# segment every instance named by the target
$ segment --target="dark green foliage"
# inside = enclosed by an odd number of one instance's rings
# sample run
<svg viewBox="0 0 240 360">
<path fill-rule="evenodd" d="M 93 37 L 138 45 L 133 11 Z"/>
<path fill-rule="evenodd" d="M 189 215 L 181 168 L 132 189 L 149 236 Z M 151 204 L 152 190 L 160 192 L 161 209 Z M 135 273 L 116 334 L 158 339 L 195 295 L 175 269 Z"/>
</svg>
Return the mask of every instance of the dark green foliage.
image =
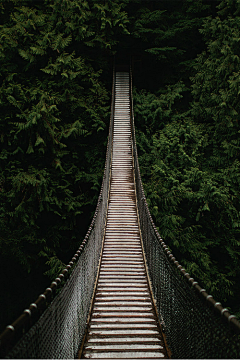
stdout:
<svg viewBox="0 0 240 360">
<path fill-rule="evenodd" d="M 217 15 L 202 18 L 199 32 L 205 43 L 205 49 L 188 63 L 191 77 L 191 87 L 188 79 L 178 77 L 183 80 L 163 89 L 159 83 L 159 91 L 154 94 L 144 91 L 135 91 L 135 110 L 141 171 L 149 205 L 161 235 L 175 255 L 191 275 L 218 300 L 239 314 L 239 298 L 240 294 L 239 279 L 240 244 L 239 215 L 240 208 L 239 137 L 240 130 L 238 121 L 239 107 L 239 76 L 240 66 L 238 57 L 239 53 L 239 17 L 234 15 L 240 4 L 224 1 L 216 9 L 221 9 Z M 181 74 L 185 66 L 183 62 L 175 64 Z M 157 57 L 160 55 L 151 53 Z"/>
<path fill-rule="evenodd" d="M 1 108 L 0 123 L 0 164 L 1 182 L 0 202 L 1 206 L 0 219 L 0 251 L 5 274 L 11 274 L 5 259 L 10 259 L 9 266 L 13 262 L 26 272 L 46 272 L 52 279 L 57 275 L 66 262 L 70 260 L 85 234 L 95 208 L 103 173 L 109 120 L 111 71 L 112 63 L 112 47 L 116 42 L 115 36 L 126 31 L 127 14 L 121 9 L 122 5 L 108 0 L 103 5 L 97 1 L 73 1 L 69 0 L 53 1 L 7 1 L 1 7 L 3 24 L 0 28 L 0 59 L 1 63 L 0 82 L 0 104 Z M 9 297 L 7 288 L 3 296 Z"/>
<path fill-rule="evenodd" d="M 8 0 L 0 4 L 0 154 L 0 244 L 2 273 L 6 274 L 2 284 L 1 308 L 8 306 L 2 326 L 9 322 L 43 290 L 46 284 L 42 273 L 54 278 L 72 256 L 84 236 L 94 211 L 102 179 L 107 141 L 112 73 L 112 55 L 118 50 L 122 58 L 133 55 L 135 112 L 140 166 L 149 205 L 161 235 L 179 260 L 191 275 L 217 299 L 239 313 L 239 257 L 240 253 L 239 158 L 240 149 L 239 136 L 239 19 L 240 1 L 226 0 L 222 1 L 188 0 L 184 1 L 96 0 L 47 0 L 43 1 L 25 0 Z"/>
<path fill-rule="evenodd" d="M 135 20 L 132 25 L 132 34 L 138 41 L 141 40 L 141 58 L 144 70 L 141 74 L 143 85 L 154 91 L 163 90 L 165 85 L 174 84 L 179 80 L 185 80 L 186 84 L 189 84 L 189 77 L 191 73 L 192 60 L 204 47 L 204 43 L 198 31 L 202 23 L 204 17 L 212 13 L 212 8 L 214 9 L 216 4 L 208 2 L 205 6 L 202 0 L 189 0 L 187 1 L 140 1 L 136 15 Z"/>
</svg>

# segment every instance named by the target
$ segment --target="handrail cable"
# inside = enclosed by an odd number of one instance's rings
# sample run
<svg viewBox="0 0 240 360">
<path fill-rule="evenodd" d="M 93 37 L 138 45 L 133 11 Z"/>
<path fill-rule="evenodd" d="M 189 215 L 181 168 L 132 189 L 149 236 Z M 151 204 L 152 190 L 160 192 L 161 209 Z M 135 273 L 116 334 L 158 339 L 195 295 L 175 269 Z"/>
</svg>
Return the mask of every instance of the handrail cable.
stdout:
<svg viewBox="0 0 240 360">
<path fill-rule="evenodd" d="M 79 347 L 86 333 L 86 324 L 90 315 L 89 310 L 92 306 L 92 300 L 96 285 L 106 225 L 110 184 L 113 134 L 115 69 L 113 73 L 113 80 L 110 124 L 105 167 L 102 185 L 95 213 L 88 231 L 81 245 L 67 266 L 36 301 L 29 306 L 18 319 L 6 328 L 0 336 L 0 356 L 10 358 L 74 358 L 78 356 Z M 171 253 L 159 234 L 154 223 L 149 210 L 144 192 L 139 168 L 134 121 L 132 87 L 132 70 L 130 67 L 130 110 L 136 193 L 137 198 L 138 218 L 141 230 L 141 235 L 157 314 L 162 328 L 174 358 L 240 358 L 240 323 L 233 315 L 202 288 L 198 284 L 185 270 Z M 56 291 L 64 283 L 58 295 Z"/>
<path fill-rule="evenodd" d="M 95 281 L 94 288 L 90 305 L 88 317 L 86 322 L 86 326 L 85 333 L 81 341 L 78 352 L 78 358 L 81 358 L 83 348 L 89 328 L 89 325 L 93 308 L 94 301 L 100 272 L 100 268 L 103 252 L 105 238 L 106 230 L 107 218 L 109 202 L 110 192 L 110 184 L 112 176 L 112 172 L 113 140 L 113 132 L 114 120 L 115 98 L 115 63 L 114 61 L 113 68 L 113 74 L 112 89 L 111 110 L 111 122 L 110 126 L 111 130 L 111 144 L 110 149 L 111 147 L 110 158 L 110 163 L 109 172 L 110 170 L 109 179 L 108 195 L 107 202 L 106 216 L 105 220 L 104 231 L 102 241 L 101 253 L 100 254 L 98 266 L 96 279 Z"/>
<path fill-rule="evenodd" d="M 95 280 L 99 264 L 99 260 L 106 220 L 107 209 L 110 181 L 110 173 L 112 146 L 112 135 L 114 107 L 114 82 L 115 64 L 113 60 L 113 76 L 110 123 L 105 165 L 102 183 L 95 212 L 89 228 L 83 241 L 71 260 L 66 267 L 43 293 L 38 297 L 36 301 L 29 306 L 11 325 L 6 326 L 5 330 L 0 335 L 0 358 L 7 356 L 19 358 L 23 357 L 32 358 L 37 357 L 48 358 L 61 358 L 76 357 L 85 332 L 85 326 L 89 312 L 89 308 L 95 284 Z M 34 346 L 28 351 L 25 345 L 34 338 L 34 329 L 35 324 L 38 329 L 39 318 L 41 317 L 48 311 L 50 317 L 54 311 L 50 308 L 55 306 L 62 293 L 69 283 L 74 281 L 74 277 L 81 277 L 76 274 L 77 270 L 83 273 L 84 279 L 83 280 L 82 289 L 78 289 L 77 293 L 83 295 L 83 293 L 89 294 L 89 299 L 83 296 L 86 305 L 81 304 L 77 307 L 84 307 L 86 313 L 81 320 L 75 319 L 78 315 L 73 316 L 76 321 L 82 322 L 82 329 L 78 329 L 79 334 L 76 337 L 76 344 L 68 351 L 61 346 L 62 339 L 59 339 L 59 346 L 55 346 L 52 355 L 48 347 L 45 351 L 39 347 L 37 354 Z M 94 269 L 94 278 L 90 287 L 87 283 L 87 276 L 85 276 L 87 266 L 81 266 L 80 259 L 83 259 L 84 265 L 88 266 L 92 272 L 91 262 L 93 261 L 94 257 L 95 268 Z M 87 251 L 89 241 L 94 251 L 88 265 L 83 257 L 87 258 Z M 65 284 L 59 293 L 56 291 L 63 282 Z M 51 304 L 46 311 L 46 306 Z M 20 345 L 16 344 L 19 340 Z M 86 285 L 84 290 L 84 281 Z M 16 345 L 16 350 L 13 348 Z"/>
<path fill-rule="evenodd" d="M 174 357 L 199 357 L 199 343 L 195 345 L 197 350 L 193 350 L 192 345 L 183 351 L 189 351 L 188 355 L 184 354 L 177 350 L 177 346 L 184 342 L 179 326 L 181 321 L 183 333 L 186 326 L 186 322 L 180 315 L 180 304 L 177 310 L 177 301 L 173 302 L 178 298 L 174 298 L 174 292 L 178 294 L 180 299 L 181 290 L 170 288 L 169 281 L 179 282 L 189 296 L 189 299 L 184 299 L 186 310 L 188 300 L 192 307 L 194 303 L 207 312 L 204 316 L 210 316 L 210 319 L 214 322 L 213 326 L 215 333 L 212 339 L 213 340 L 222 324 L 226 332 L 226 336 L 222 335 L 222 340 L 218 340 L 217 347 L 220 354 L 221 350 L 226 357 L 228 353 L 240 355 L 240 324 L 236 317 L 225 308 L 203 289 L 197 283 L 185 270 L 171 253 L 159 234 L 154 223 L 149 210 L 141 179 L 137 150 L 133 106 L 133 97 L 132 92 L 133 88 L 132 81 L 132 68 L 130 68 L 130 80 L 132 134 L 133 142 L 135 168 L 135 175 L 137 186 L 137 201 L 140 224 L 146 257 L 154 295 L 160 319 L 159 319 L 167 336 L 167 341 L 170 347 Z M 225 349 L 222 344 L 226 337 L 233 348 Z M 182 316 L 191 316 L 191 314 L 183 311 Z M 193 330 L 192 324 L 189 328 L 189 337 Z M 212 356 L 216 357 L 217 352 L 212 351 Z M 157 263 L 158 272 L 154 267 Z M 203 352 L 206 345 L 202 345 Z M 164 310 L 164 305 L 167 301 L 166 307 Z M 175 323 L 175 330 L 172 329 Z M 193 322 L 193 318 L 188 321 Z M 165 266 L 168 268 L 166 272 Z M 169 275 L 165 274 L 169 271 Z"/>
<path fill-rule="evenodd" d="M 146 265 L 143 255 L 143 249 L 139 229 L 139 223 L 137 215 L 135 184 L 134 177 L 130 114 L 130 98 L 129 94 L 130 88 L 129 75 L 129 71 L 116 71 L 115 107 L 113 137 L 113 152 L 111 186 L 105 238 L 98 281 L 91 314 L 88 325 L 88 333 L 85 339 L 85 343 L 79 358 L 89 358 L 93 359 L 106 358 L 116 359 L 123 358 L 136 359 L 169 358 L 171 352 L 167 351 L 166 343 L 161 333 L 161 327 L 154 307 Z"/>
</svg>

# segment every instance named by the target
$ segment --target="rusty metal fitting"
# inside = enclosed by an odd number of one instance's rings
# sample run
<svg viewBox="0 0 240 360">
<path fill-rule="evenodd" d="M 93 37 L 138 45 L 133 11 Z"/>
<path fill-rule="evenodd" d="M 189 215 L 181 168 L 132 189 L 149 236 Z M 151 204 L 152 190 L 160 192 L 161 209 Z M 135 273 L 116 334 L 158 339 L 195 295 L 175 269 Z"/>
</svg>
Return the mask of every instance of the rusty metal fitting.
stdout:
<svg viewBox="0 0 240 360">
<path fill-rule="evenodd" d="M 35 307 L 33 308 L 37 309 L 37 304 L 35 303 L 31 303 L 30 306 Z M 56 283 L 56 285 L 57 285 L 57 284 Z"/>
<path fill-rule="evenodd" d="M 233 319 L 235 318 L 236 320 L 236 316 L 234 315 L 230 315 L 228 318 L 228 322 L 229 322 Z"/>
<path fill-rule="evenodd" d="M 31 310 L 29 309 L 25 309 L 23 312 L 29 315 L 30 317 L 31 315 Z"/>
<path fill-rule="evenodd" d="M 226 308 L 225 308 L 221 310 L 221 314 L 222 316 L 225 312 L 229 312 L 230 311 Z"/>
<path fill-rule="evenodd" d="M 7 327 L 6 325 L 6 329 L 8 329 L 14 331 L 15 331 L 15 329 L 12 325 L 8 325 Z"/>
</svg>

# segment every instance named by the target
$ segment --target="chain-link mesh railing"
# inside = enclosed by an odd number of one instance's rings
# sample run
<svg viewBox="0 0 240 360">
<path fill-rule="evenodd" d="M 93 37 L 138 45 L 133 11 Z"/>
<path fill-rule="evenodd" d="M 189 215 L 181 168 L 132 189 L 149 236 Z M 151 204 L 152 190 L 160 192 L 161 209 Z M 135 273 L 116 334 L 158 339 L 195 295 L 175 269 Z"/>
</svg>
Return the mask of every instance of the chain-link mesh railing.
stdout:
<svg viewBox="0 0 240 360">
<path fill-rule="evenodd" d="M 110 177 L 110 170 L 112 146 L 112 131 L 114 104 L 114 90 L 112 96 L 112 110 L 104 177 L 96 211 L 90 228 L 82 244 L 67 267 L 43 294 L 11 325 L 0 335 L 0 342 L 1 358 L 72 358 L 76 357 L 84 335 L 97 273 L 106 218 Z M 172 357 L 177 358 L 240 358 L 240 343 L 239 339 L 240 325 L 236 318 L 232 315 L 218 303 L 190 277 L 172 255 L 156 230 L 147 205 L 142 185 L 138 162 L 134 125 L 134 119 L 132 110 L 133 148 L 138 210 L 139 214 L 141 231 L 154 295 L 161 325 L 166 335 L 168 344 L 172 352 Z M 64 286 L 44 312 L 45 304 L 50 302 L 60 283 L 66 281 Z M 21 338 L 16 345 L 17 338 Z M 39 319 L 34 321 L 42 313 Z"/>
<path fill-rule="evenodd" d="M 0 336 L 0 358 L 25 358 L 72 359 L 77 357 L 78 351 L 85 334 L 87 320 L 88 316 L 96 278 L 104 233 L 107 211 L 111 170 L 113 118 L 114 106 L 114 97 L 115 75 L 113 77 L 111 116 L 108 143 L 104 175 L 101 189 L 95 214 L 85 239 L 67 267 L 43 294 L 11 325 L 10 324 Z M 65 281 L 65 285 L 46 309 L 46 302 L 50 302 L 60 283 Z M 36 316 L 39 317 L 39 313 L 43 313 L 33 326 L 31 326 Z M 20 339 L 15 346 L 13 346 L 19 337 Z M 67 275 L 71 272 L 70 276 Z"/>
<path fill-rule="evenodd" d="M 145 254 L 147 261 L 149 274 L 160 322 L 167 339 L 167 343 L 172 353 L 172 357 L 185 359 L 190 358 L 240 358 L 240 325 L 235 316 L 232 315 L 217 302 L 191 278 L 173 256 L 170 252 L 158 233 L 151 217 L 143 190 L 139 168 L 135 135 L 134 124 L 132 89 L 132 75 L 131 78 L 131 112 L 134 162 L 137 200 L 140 224 Z"/>
</svg>

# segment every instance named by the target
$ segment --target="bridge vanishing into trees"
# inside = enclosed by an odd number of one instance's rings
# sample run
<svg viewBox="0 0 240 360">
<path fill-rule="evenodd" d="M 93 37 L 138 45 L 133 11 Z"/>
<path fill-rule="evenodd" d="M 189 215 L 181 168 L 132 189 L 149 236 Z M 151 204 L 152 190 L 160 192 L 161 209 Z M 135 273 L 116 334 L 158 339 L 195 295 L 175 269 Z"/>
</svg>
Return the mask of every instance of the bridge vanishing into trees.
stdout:
<svg viewBox="0 0 240 360">
<path fill-rule="evenodd" d="M 85 238 L 80 247 L 68 265 L 37 300 L 31 304 L 15 322 L 8 326 L 0 336 L 1 357 L 12 358 L 43 358 L 60 359 L 65 358 L 120 359 L 201 358 L 240 358 L 240 323 L 233 315 L 202 288 L 183 268 L 171 253 L 159 234 L 152 220 L 145 197 L 140 174 L 135 136 L 132 91 L 132 71 L 117 65 L 113 72 L 111 116 L 104 176 L 95 214 Z"/>
</svg>

